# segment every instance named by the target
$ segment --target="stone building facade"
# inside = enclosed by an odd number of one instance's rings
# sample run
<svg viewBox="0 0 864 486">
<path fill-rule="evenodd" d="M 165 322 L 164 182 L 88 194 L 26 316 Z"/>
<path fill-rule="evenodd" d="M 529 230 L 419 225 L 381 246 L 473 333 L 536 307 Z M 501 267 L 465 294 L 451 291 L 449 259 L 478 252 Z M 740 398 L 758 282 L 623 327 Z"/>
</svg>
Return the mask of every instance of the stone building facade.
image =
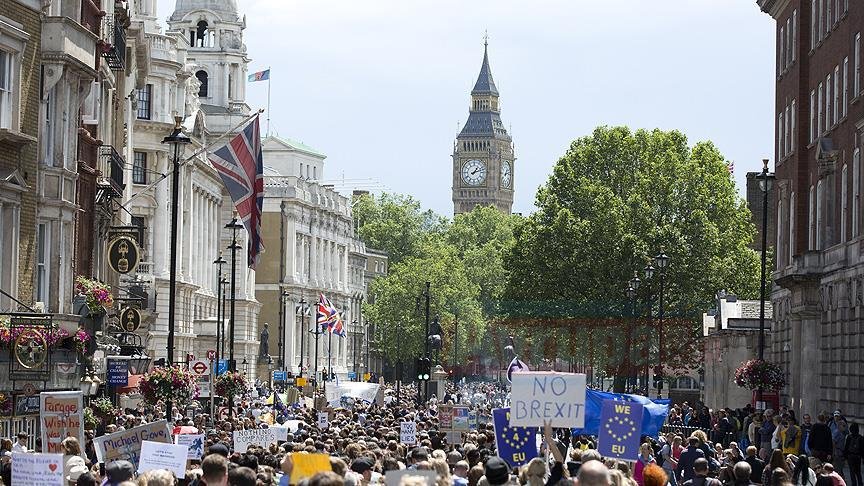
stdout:
<svg viewBox="0 0 864 486">
<path fill-rule="evenodd" d="M 303 372 L 305 377 L 328 368 L 343 380 L 353 373 L 359 377 L 371 368 L 369 352 L 375 341 L 361 311 L 363 302 L 367 300 L 367 287 L 371 279 L 386 272 L 386 256 L 368 250 L 356 235 L 351 210 L 351 200 L 316 180 L 323 177 L 325 156 L 311 147 L 285 138 L 270 136 L 264 140 L 265 188 L 264 211 L 262 226 L 265 241 L 272 242 L 264 255 L 256 279 L 257 296 L 264 305 L 259 320 L 269 323 L 269 355 L 275 358 L 269 363 L 269 369 L 285 369 L 296 374 Z M 314 305 L 322 293 L 340 310 L 348 334 L 344 337 L 327 334 L 316 336 Z M 369 265 L 375 265 L 375 273 L 368 272 Z"/>
<path fill-rule="evenodd" d="M 864 3 L 848 1 L 758 0 L 758 6 L 776 20 L 776 131 L 775 135 L 777 240 L 775 282 L 772 298 L 775 312 L 770 358 L 784 366 L 789 382 L 780 399 L 800 412 L 815 413 L 821 410 L 842 409 L 846 417 L 864 419 L 864 372 L 862 346 L 864 299 L 864 258 L 861 248 L 862 201 L 860 196 L 862 181 L 861 152 L 864 111 L 861 82 L 862 48 L 861 34 L 864 29 Z"/>
</svg>

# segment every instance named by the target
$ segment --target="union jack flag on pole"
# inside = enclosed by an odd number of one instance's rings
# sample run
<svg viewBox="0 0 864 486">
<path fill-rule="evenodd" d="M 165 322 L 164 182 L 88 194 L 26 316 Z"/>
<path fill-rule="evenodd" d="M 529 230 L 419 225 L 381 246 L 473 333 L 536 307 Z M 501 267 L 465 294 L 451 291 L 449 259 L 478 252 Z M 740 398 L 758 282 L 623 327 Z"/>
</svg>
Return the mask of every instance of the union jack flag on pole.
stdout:
<svg viewBox="0 0 864 486">
<path fill-rule="evenodd" d="M 338 318 L 338 311 L 326 297 L 323 293 L 320 293 L 319 299 L 317 305 L 317 309 L 316 324 L 322 328 L 330 328 L 334 320 Z"/>
<path fill-rule="evenodd" d="M 220 176 L 235 205 L 237 211 L 249 235 L 248 254 L 248 267 L 255 269 L 260 255 L 264 248 L 261 236 L 261 222 L 264 193 L 263 172 L 263 159 L 258 114 L 250 123 L 224 146 L 209 154 L 209 160 Z"/>
</svg>

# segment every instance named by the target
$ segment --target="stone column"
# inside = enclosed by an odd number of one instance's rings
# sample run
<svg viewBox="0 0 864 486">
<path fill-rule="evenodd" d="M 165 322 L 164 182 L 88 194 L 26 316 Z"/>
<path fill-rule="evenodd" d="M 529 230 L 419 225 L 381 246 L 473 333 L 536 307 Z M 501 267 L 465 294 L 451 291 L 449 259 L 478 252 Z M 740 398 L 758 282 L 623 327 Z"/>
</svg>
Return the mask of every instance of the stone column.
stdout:
<svg viewBox="0 0 864 486">
<path fill-rule="evenodd" d="M 152 271 L 154 275 L 162 277 L 167 277 L 169 268 L 168 261 L 167 239 L 169 235 L 170 227 L 169 219 L 170 215 L 170 204 L 169 189 L 170 181 L 164 183 L 158 184 L 154 187 L 156 205 L 152 230 L 153 240 L 153 250 L 151 258 L 153 265 Z M 166 164 L 167 154 L 159 152 L 155 153 L 156 163 L 155 169 L 160 171 L 167 169 Z"/>
</svg>

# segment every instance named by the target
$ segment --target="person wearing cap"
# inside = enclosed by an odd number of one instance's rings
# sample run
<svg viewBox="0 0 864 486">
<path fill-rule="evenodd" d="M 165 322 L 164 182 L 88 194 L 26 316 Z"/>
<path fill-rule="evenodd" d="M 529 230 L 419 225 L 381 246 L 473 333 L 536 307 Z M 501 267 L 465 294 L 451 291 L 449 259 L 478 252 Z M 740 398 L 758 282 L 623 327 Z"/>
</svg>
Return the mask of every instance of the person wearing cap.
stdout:
<svg viewBox="0 0 864 486">
<path fill-rule="evenodd" d="M 516 484 L 516 483 L 509 473 L 509 466 L 504 460 L 497 456 L 493 456 L 488 459 L 484 465 L 484 476 L 479 479 L 478 486 L 496 486 L 512 484 Z"/>
<path fill-rule="evenodd" d="M 362 476 L 361 485 L 368 485 L 371 480 L 374 467 L 374 462 L 369 457 L 359 457 L 353 461 L 352 461 L 350 470 Z"/>
<path fill-rule="evenodd" d="M 106 477 L 101 486 L 117 486 L 124 481 L 129 481 L 134 478 L 135 468 L 129 461 L 123 460 L 117 460 L 108 463 L 105 467 L 105 475 Z"/>
</svg>

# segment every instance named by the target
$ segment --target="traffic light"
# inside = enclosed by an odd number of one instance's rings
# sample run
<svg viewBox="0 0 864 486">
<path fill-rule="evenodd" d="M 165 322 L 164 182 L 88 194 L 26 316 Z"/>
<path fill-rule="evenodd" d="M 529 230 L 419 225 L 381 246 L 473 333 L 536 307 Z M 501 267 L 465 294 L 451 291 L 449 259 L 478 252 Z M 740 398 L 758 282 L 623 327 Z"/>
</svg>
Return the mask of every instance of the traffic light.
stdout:
<svg viewBox="0 0 864 486">
<path fill-rule="evenodd" d="M 431 367 L 431 360 L 428 358 L 419 358 L 417 361 L 417 379 L 420 381 L 427 381 L 430 379 Z"/>
</svg>

